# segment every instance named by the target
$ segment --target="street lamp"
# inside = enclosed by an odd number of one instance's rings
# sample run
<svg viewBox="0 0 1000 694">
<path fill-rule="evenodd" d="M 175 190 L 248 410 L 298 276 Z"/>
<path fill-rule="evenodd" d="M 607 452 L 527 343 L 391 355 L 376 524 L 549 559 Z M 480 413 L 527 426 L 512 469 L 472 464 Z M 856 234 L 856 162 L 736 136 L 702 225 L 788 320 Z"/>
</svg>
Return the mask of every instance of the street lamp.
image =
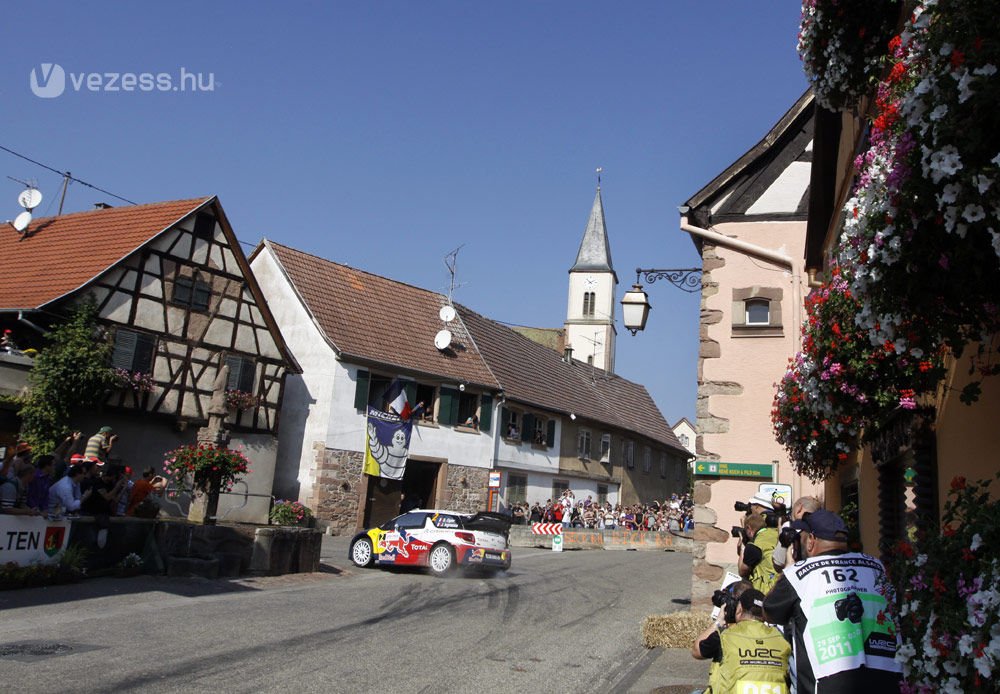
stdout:
<svg viewBox="0 0 1000 694">
<path fill-rule="evenodd" d="M 652 284 L 658 280 L 665 279 L 676 287 L 686 292 L 691 293 L 700 290 L 702 272 L 701 268 L 644 269 L 636 268 L 637 279 L 631 290 L 625 293 L 621 301 L 623 308 L 623 321 L 625 328 L 629 330 L 633 336 L 639 331 L 644 330 L 651 306 L 640 282 L 644 277 L 647 284 Z"/>
</svg>

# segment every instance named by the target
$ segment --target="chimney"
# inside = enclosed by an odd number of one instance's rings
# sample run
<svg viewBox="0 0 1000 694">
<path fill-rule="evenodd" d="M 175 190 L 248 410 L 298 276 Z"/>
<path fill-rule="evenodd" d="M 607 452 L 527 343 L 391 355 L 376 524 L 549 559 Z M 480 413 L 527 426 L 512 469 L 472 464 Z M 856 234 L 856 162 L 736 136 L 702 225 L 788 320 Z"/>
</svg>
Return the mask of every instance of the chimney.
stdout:
<svg viewBox="0 0 1000 694">
<path fill-rule="evenodd" d="M 107 209 L 111 209 L 113 206 L 105 202 L 98 202 L 94 204 L 94 209 L 102 210 Z"/>
<path fill-rule="evenodd" d="M 573 349 L 571 346 L 567 345 L 564 349 L 563 359 L 566 363 L 571 364 L 573 360 Z"/>
</svg>

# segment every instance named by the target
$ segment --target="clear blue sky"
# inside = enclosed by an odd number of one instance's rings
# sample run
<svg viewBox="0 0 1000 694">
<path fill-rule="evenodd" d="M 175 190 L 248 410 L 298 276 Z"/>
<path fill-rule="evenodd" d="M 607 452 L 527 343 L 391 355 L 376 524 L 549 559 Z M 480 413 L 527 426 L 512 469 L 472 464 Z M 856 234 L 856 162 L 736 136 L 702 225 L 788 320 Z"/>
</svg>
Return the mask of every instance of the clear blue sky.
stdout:
<svg viewBox="0 0 1000 694">
<path fill-rule="evenodd" d="M 800 4 L 794 2 L 672 1 L 566 2 L 107 3 L 37 3 L 5 11 L 0 73 L 0 143 L 134 201 L 144 202 L 218 194 L 241 240 L 269 238 L 336 261 L 435 290 L 447 286 L 444 254 L 462 243 L 456 300 L 499 321 L 536 326 L 562 326 L 568 279 L 594 194 L 594 167 L 604 166 L 602 193 L 621 297 L 634 279 L 634 267 L 687 267 L 699 263 L 691 239 L 679 232 L 677 207 L 758 141 L 807 87 L 795 49 Z M 648 289 L 654 308 L 647 331 L 634 338 L 619 327 L 617 372 L 647 386 L 669 422 L 695 415 L 699 299 L 660 282 Z M 211 92 L 73 91 L 73 75 L 96 72 L 180 74 L 181 67 L 215 83 Z M 54 213 L 60 177 L 0 152 L 0 174 L 36 180 L 47 196 L 37 213 Z M 29 87 L 29 72 L 43 62 L 59 63 L 67 74 L 66 91 L 58 98 L 39 99 Z M 67 197 L 67 211 L 83 210 L 108 197 L 74 184 Z M 0 177 L 0 219 L 15 216 L 18 185 Z"/>
</svg>

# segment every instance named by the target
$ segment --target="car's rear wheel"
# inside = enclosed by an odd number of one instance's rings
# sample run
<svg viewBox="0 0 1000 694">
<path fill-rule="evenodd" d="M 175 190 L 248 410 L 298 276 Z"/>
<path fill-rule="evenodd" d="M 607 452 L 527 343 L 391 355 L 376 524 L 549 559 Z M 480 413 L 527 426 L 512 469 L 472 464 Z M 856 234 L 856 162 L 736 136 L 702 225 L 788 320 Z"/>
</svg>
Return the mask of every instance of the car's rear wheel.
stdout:
<svg viewBox="0 0 1000 694">
<path fill-rule="evenodd" d="M 453 549 L 448 543 L 439 543 L 432 548 L 428 560 L 428 565 L 432 573 L 437 576 L 445 576 L 454 568 L 455 562 L 455 554 Z"/>
<path fill-rule="evenodd" d="M 363 568 L 370 567 L 374 560 L 373 546 L 369 537 L 363 537 L 358 539 L 352 544 L 350 553 L 352 561 L 356 566 Z"/>
</svg>

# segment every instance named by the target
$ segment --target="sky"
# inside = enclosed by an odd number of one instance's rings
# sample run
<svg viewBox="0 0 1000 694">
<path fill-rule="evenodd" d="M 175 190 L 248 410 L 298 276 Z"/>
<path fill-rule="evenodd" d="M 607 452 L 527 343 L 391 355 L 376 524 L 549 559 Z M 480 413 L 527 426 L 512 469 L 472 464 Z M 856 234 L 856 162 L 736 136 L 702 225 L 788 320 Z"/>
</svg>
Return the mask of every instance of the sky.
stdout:
<svg viewBox="0 0 1000 694">
<path fill-rule="evenodd" d="M 568 280 L 594 197 L 596 167 L 602 167 L 602 194 L 620 298 L 635 280 L 635 268 L 693 267 L 701 264 L 693 243 L 679 228 L 678 207 L 761 139 L 808 86 L 795 50 L 799 3 L 685 0 L 630 2 L 429 2 L 304 2 L 36 3 L 5 15 L 0 57 L 0 144 L 129 200 L 142 203 L 217 194 L 246 251 L 265 237 L 319 256 L 432 290 L 446 291 L 449 277 L 443 258 L 459 245 L 455 300 L 499 322 L 560 328 L 565 318 Z M 667 420 L 695 419 L 699 298 L 661 282 L 646 287 L 653 307 L 647 329 L 633 338 L 619 323 L 615 372 L 646 386 Z M 35 181 L 45 196 L 35 216 L 56 213 L 61 177 L 0 150 L 0 219 L 14 218 L 21 185 L 4 177 Z M 67 192 L 65 212 L 88 209 L 95 203 L 127 204 L 74 182 Z M 59 76 L 41 63 L 57 63 L 65 77 L 62 93 L 42 99 L 34 92 L 55 93 Z"/>
</svg>

